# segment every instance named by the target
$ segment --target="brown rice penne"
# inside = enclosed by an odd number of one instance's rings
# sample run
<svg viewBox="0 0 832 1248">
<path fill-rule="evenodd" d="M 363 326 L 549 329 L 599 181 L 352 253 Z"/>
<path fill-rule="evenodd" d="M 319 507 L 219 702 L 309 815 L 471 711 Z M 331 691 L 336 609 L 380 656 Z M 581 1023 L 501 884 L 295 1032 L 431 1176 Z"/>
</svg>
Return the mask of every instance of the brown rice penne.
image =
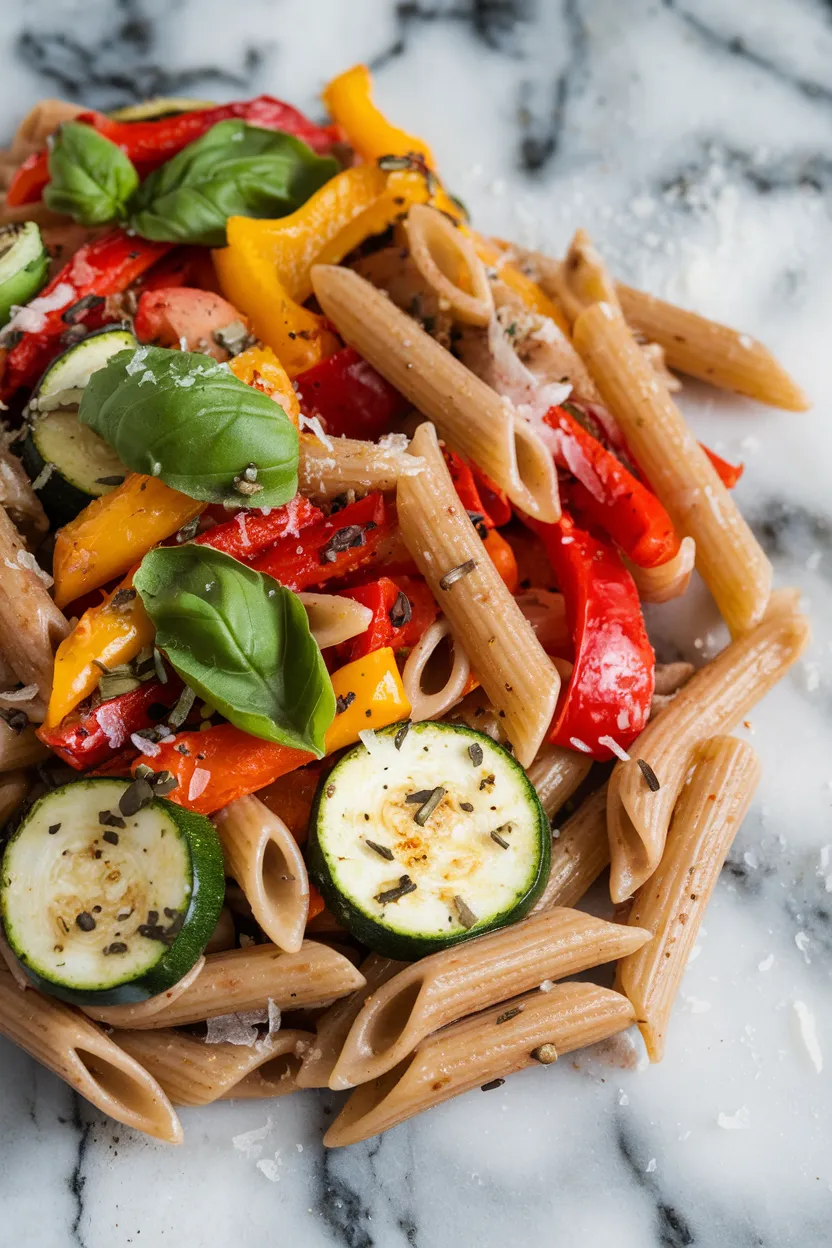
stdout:
<svg viewBox="0 0 832 1248">
<path fill-rule="evenodd" d="M 447 619 L 441 617 L 429 626 L 409 654 L 402 671 L 402 683 L 411 707 L 411 718 L 414 722 L 441 717 L 459 701 L 470 678 L 470 664 L 461 644 L 450 636 L 450 625 Z M 440 680 L 432 681 L 432 668 L 449 643 L 451 651 L 451 666 L 440 688 L 431 688 Z"/>
<path fill-rule="evenodd" d="M 324 435 L 324 440 L 314 434 L 302 433 L 299 440 L 299 488 L 309 498 L 326 501 L 352 489 L 359 496 L 374 491 L 393 491 L 401 476 L 415 476 L 422 470 L 418 458 L 407 454 L 406 438 L 401 434 L 394 444 L 386 445 Z M 399 439 L 403 445 L 397 445 Z"/>
<path fill-rule="evenodd" d="M 546 814 L 551 819 L 556 812 L 572 795 L 588 774 L 592 765 L 592 759 L 579 752 L 544 742 L 527 770 L 528 776 L 534 786 Z"/>
<path fill-rule="evenodd" d="M 609 843 L 606 812 L 608 786 L 604 785 L 590 795 L 554 834 L 549 877 L 543 892 L 531 912 L 536 913 L 558 906 L 574 906 L 585 894 L 609 863 Z"/>
<path fill-rule="evenodd" d="M 688 588 L 696 563 L 696 543 L 692 537 L 686 536 L 682 540 L 678 551 L 674 557 L 663 564 L 650 568 L 642 568 L 623 556 L 624 562 L 635 583 L 641 600 L 650 603 L 663 603 L 682 596 Z"/>
</svg>

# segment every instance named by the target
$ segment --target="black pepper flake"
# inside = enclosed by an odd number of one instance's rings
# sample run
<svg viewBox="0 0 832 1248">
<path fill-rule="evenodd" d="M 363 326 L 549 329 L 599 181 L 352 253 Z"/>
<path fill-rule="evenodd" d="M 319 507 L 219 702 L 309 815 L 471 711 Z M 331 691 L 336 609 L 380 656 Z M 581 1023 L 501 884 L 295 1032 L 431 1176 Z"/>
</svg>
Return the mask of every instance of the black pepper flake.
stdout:
<svg viewBox="0 0 832 1248">
<path fill-rule="evenodd" d="M 493 786 L 495 782 L 495 776 L 493 773 L 481 779 L 479 786 L 480 791 L 486 790 Z"/>
<path fill-rule="evenodd" d="M 76 917 L 75 922 L 78 928 L 86 933 L 94 930 L 96 926 L 96 922 L 91 913 L 85 911 L 79 913 Z"/>
<path fill-rule="evenodd" d="M 412 881 L 408 875 L 401 875 L 397 886 L 379 893 L 374 898 L 379 904 L 384 905 L 396 902 L 405 896 L 417 890 L 417 885 Z"/>
<path fill-rule="evenodd" d="M 175 540 L 177 544 L 182 544 L 191 540 L 196 536 L 200 523 L 201 515 L 197 515 L 180 528 L 175 535 Z"/>
<path fill-rule="evenodd" d="M 365 844 L 381 857 L 388 861 L 394 861 L 394 856 L 391 850 L 387 847 L 375 842 L 369 838 L 365 838 Z"/>
<path fill-rule="evenodd" d="M 365 544 L 365 528 L 358 525 L 349 525 L 337 531 L 321 550 L 320 557 L 321 563 L 333 563 L 337 561 L 337 557 L 351 548 L 359 547 Z"/>
<path fill-rule="evenodd" d="M 343 714 L 355 700 L 356 696 L 354 692 L 350 691 L 343 695 L 339 695 L 336 699 L 336 714 Z"/>
<path fill-rule="evenodd" d="M 104 297 L 91 293 L 83 297 L 62 312 L 61 319 L 66 325 L 74 325 L 92 309 L 102 306 L 105 301 Z"/>
<path fill-rule="evenodd" d="M 465 929 L 471 929 L 478 922 L 478 918 L 460 895 L 454 896 L 454 902 L 460 922 Z"/>
<path fill-rule="evenodd" d="M 99 811 L 98 820 L 100 824 L 107 827 L 112 827 L 124 829 L 126 826 L 124 819 L 120 816 L 115 814 L 111 811 L 107 810 Z"/>
<path fill-rule="evenodd" d="M 485 1092 L 498 1089 L 505 1084 L 505 1078 L 497 1078 L 481 1085 L 481 1090 Z"/>
<path fill-rule="evenodd" d="M 20 709 L 14 709 L 0 708 L 0 718 L 12 729 L 15 734 L 19 735 L 28 727 L 29 723 L 28 717 L 24 711 Z"/>
<path fill-rule="evenodd" d="M 423 804 L 432 794 L 434 790 L 418 790 L 406 795 L 405 798 L 405 802 L 409 804 Z"/>
<path fill-rule="evenodd" d="M 153 789 L 154 796 L 159 797 L 163 797 L 178 787 L 178 781 L 170 771 L 166 770 L 162 770 L 151 777 L 147 779 Z"/>
<path fill-rule="evenodd" d="M 108 830 L 103 833 L 102 839 L 106 842 L 115 846 L 119 844 L 119 838 L 118 833 Z"/>
<path fill-rule="evenodd" d="M 447 590 L 456 582 L 472 572 L 477 566 L 477 561 L 474 559 L 470 559 L 451 569 L 441 577 L 439 584 L 439 588 L 443 590 Z"/>
<path fill-rule="evenodd" d="M 126 943 L 119 941 L 115 941 L 104 947 L 103 952 L 104 955 L 112 955 L 123 954 L 128 951 L 128 947 Z"/>
<path fill-rule="evenodd" d="M 60 822 L 49 826 L 48 829 L 48 835 L 55 835 L 59 831 L 62 826 Z"/>
<path fill-rule="evenodd" d="M 495 1025 L 499 1025 L 519 1015 L 522 1011 L 523 1006 L 518 1006 L 507 1010 L 496 1018 Z"/>
<path fill-rule="evenodd" d="M 469 802 L 459 802 L 460 809 L 469 813 L 474 812 L 474 805 Z"/>
<path fill-rule="evenodd" d="M 122 609 L 132 602 L 137 596 L 137 591 L 133 588 L 120 588 L 115 593 L 110 601 L 110 606 L 117 609 Z"/>
<path fill-rule="evenodd" d="M 468 746 L 468 753 L 472 763 L 476 767 L 481 766 L 483 761 L 484 755 L 482 747 L 477 741 Z"/>
<path fill-rule="evenodd" d="M 412 618 L 412 606 L 410 600 L 403 591 L 399 591 L 396 599 L 388 614 L 391 625 L 395 628 L 401 628 L 410 622 Z"/>
<path fill-rule="evenodd" d="M 498 831 L 494 830 L 490 832 L 490 838 L 501 847 L 504 849 L 508 849 L 510 847 L 508 842 L 500 835 Z"/>
<path fill-rule="evenodd" d="M 411 721 L 407 719 L 397 731 L 394 738 L 394 746 L 397 751 L 400 751 L 406 737 L 411 727 Z"/>
<path fill-rule="evenodd" d="M 147 921 L 139 926 L 137 930 L 141 936 L 170 946 L 174 943 L 184 924 L 185 917 L 184 912 L 179 912 L 174 909 L 166 907 L 163 912 L 167 918 L 171 920 L 168 926 L 160 923 L 158 911 L 154 910 L 148 911 Z"/>
<path fill-rule="evenodd" d="M 365 717 L 369 718 L 370 717 L 372 716 L 372 708 L 367 708 L 365 711 Z"/>
<path fill-rule="evenodd" d="M 488 530 L 484 522 L 484 514 L 469 510 L 468 509 L 467 514 L 482 541 L 486 541 L 488 534 Z"/>
<path fill-rule="evenodd" d="M 659 781 L 651 766 L 644 760 L 639 758 L 637 761 L 639 767 L 651 792 L 658 792 L 661 786 Z"/>
<path fill-rule="evenodd" d="M 415 813 L 413 817 L 418 826 L 424 827 L 431 816 L 439 805 L 445 795 L 446 791 L 442 786 L 437 786 L 432 791 L 425 801 Z"/>
</svg>

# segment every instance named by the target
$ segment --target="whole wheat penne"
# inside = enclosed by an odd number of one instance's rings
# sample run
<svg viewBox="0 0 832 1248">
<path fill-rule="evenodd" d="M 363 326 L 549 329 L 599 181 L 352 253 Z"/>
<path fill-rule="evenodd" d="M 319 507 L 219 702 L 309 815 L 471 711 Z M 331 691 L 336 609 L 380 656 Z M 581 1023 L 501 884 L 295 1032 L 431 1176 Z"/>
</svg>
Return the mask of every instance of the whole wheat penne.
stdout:
<svg viewBox="0 0 832 1248">
<path fill-rule="evenodd" d="M 386 1130 L 423 1111 L 464 1092 L 534 1064 L 551 1064 L 557 1056 L 598 1042 L 630 1026 L 635 1016 L 631 1005 L 622 995 L 590 983 L 569 983 L 523 998 L 471 1017 L 422 1041 L 415 1052 L 384 1076 L 356 1088 L 324 1137 L 325 1146 L 337 1147 L 355 1143 Z"/>
<path fill-rule="evenodd" d="M 47 759 L 51 752 L 42 744 L 35 734 L 34 728 L 30 726 L 18 733 L 0 718 L 0 774 L 32 766 Z M 8 703 L 15 709 L 23 709 L 27 714 L 31 713 L 29 703 Z M 5 705 L 0 698 L 0 706 Z"/>
<path fill-rule="evenodd" d="M 592 759 L 578 752 L 544 742 L 527 770 L 528 777 L 534 786 L 549 819 L 568 800 L 585 778 L 592 765 Z"/>
<path fill-rule="evenodd" d="M 363 978 L 349 960 L 337 951 L 322 943 L 305 941 L 298 952 L 286 953 L 271 944 L 227 951 L 206 957 L 202 968 L 185 989 L 159 1007 L 156 997 L 134 1006 L 87 1007 L 85 1013 L 113 1026 L 138 1030 L 174 1027 L 228 1014 L 263 1007 L 270 998 L 280 1009 L 298 1009 L 325 1006 L 363 985 Z"/>
<path fill-rule="evenodd" d="M 452 658 L 450 670 L 439 673 L 432 670 L 447 645 L 451 630 L 447 619 L 441 617 L 430 625 L 408 655 L 402 673 L 402 683 L 411 707 L 411 718 L 414 722 L 441 717 L 460 700 L 470 677 L 470 663 L 458 639 L 450 639 Z"/>
<path fill-rule="evenodd" d="M 406 963 L 386 958 L 372 952 L 360 965 L 360 970 L 366 982 L 364 986 L 353 994 L 334 1003 L 317 1021 L 314 1041 L 305 1052 L 297 1078 L 297 1086 L 302 1087 L 328 1087 L 331 1075 L 351 1027 L 367 999 L 381 986 L 406 967 Z"/>
<path fill-rule="evenodd" d="M 696 564 L 734 637 L 752 628 L 761 620 L 771 589 L 771 565 L 714 468 L 667 391 L 643 357 L 620 312 L 608 303 L 596 303 L 583 310 L 574 325 L 574 340 L 639 465 L 671 517 L 678 532 L 696 541 Z"/>
<path fill-rule="evenodd" d="M 585 230 L 578 228 L 571 241 L 563 262 L 551 262 L 546 268 L 544 288 L 550 288 L 553 297 L 566 314 L 573 327 L 584 309 L 600 301 L 620 310 L 615 283 L 607 272 L 601 257 Z"/>
<path fill-rule="evenodd" d="M 711 894 L 737 830 L 748 808 L 760 776 L 760 760 L 748 743 L 724 736 L 707 739 L 696 751 L 693 772 L 676 805 L 661 861 L 651 878 L 642 885 L 634 899 L 628 921 L 653 932 L 653 940 L 618 963 L 617 986 L 631 1000 L 651 1061 L 658 1062 L 663 1056 L 670 1013 Z"/>
<path fill-rule="evenodd" d="M 138 1004 L 112 1006 L 96 1008 L 88 1007 L 84 1012 L 90 1017 L 111 1027 L 128 1029 L 134 1026 L 140 1026 L 154 1014 L 167 1008 L 180 996 L 187 991 L 204 969 L 206 956 L 202 955 L 186 974 L 169 989 Z"/>
<path fill-rule="evenodd" d="M 512 926 L 440 952 L 413 964 L 378 989 L 366 1002 L 352 1026 L 330 1079 L 330 1087 L 336 1091 L 378 1078 L 404 1059 L 424 1037 L 474 1011 L 516 996 L 547 980 L 561 978 L 615 959 L 640 946 L 650 934 L 601 920 L 572 909 L 554 908 Z"/>
<path fill-rule="evenodd" d="M 258 1070 L 272 1089 L 268 1095 L 277 1096 L 295 1089 L 291 1070 L 299 1068 L 302 1051 L 315 1039 L 311 1033 L 294 1030 L 281 1030 L 249 1046 L 227 1042 L 213 1043 L 168 1028 L 156 1031 L 118 1031 L 114 1037 L 119 1047 L 140 1063 L 159 1084 L 174 1105 L 203 1106 L 222 1098 L 229 1099 L 239 1095 L 238 1091 Z"/>
<path fill-rule="evenodd" d="M 607 786 L 603 785 L 600 789 L 588 796 L 555 833 L 552 841 L 550 873 L 543 893 L 533 908 L 532 914 L 559 906 L 573 907 L 584 895 L 609 863 L 609 843 L 606 812 Z"/>
<path fill-rule="evenodd" d="M 221 912 L 215 928 L 204 950 L 205 954 L 221 952 L 237 947 L 237 940 L 233 913 L 230 907 L 225 905 Z"/>
<path fill-rule="evenodd" d="M 358 602 L 337 594 L 327 594 L 303 592 L 298 595 L 305 608 L 312 634 L 321 649 L 341 643 L 365 632 L 372 618 L 372 611 Z"/>
<path fill-rule="evenodd" d="M 660 696 L 671 696 L 678 692 L 694 675 L 696 670 L 693 664 L 681 661 L 665 664 L 657 663 L 655 669 L 654 692 Z"/>
<path fill-rule="evenodd" d="M 0 959 L 0 1032 L 56 1074 L 94 1105 L 118 1121 L 168 1143 L 181 1143 L 183 1136 L 181 1125 L 167 1097 L 155 1079 L 130 1055 L 124 1052 L 93 1023 L 75 1010 L 34 990 L 22 991 L 4 962 Z"/>
<path fill-rule="evenodd" d="M 630 761 L 616 763 L 609 785 L 607 811 L 611 861 L 610 891 L 614 902 L 623 902 L 652 875 L 662 856 L 671 814 L 688 772 L 695 747 L 703 739 L 733 729 L 797 659 L 809 641 L 809 621 L 793 609 L 779 608 L 780 598 L 754 631 L 739 638 L 701 669 L 680 689 L 668 707 L 649 724 L 629 748 Z M 640 761 L 647 765 L 648 773 L 643 772 Z"/>
<path fill-rule="evenodd" d="M 615 289 L 625 317 L 631 326 L 662 346 L 669 367 L 720 387 L 741 393 L 768 405 L 794 411 L 804 411 L 810 406 L 807 396 L 766 347 L 751 336 L 618 282 Z"/>
<path fill-rule="evenodd" d="M 325 440 L 315 435 L 301 433 L 299 440 L 299 488 L 307 497 L 319 500 L 331 499 L 349 490 L 354 490 L 358 496 L 374 491 L 392 491 L 401 476 L 418 474 L 421 469 L 418 459 L 407 454 L 406 441 L 403 435 L 392 444 L 385 445 L 345 438 L 323 436 Z"/>
<path fill-rule="evenodd" d="M 301 948 L 309 909 L 309 884 L 305 863 L 297 842 L 281 819 L 253 794 L 236 799 L 219 812 L 213 819 L 222 845 L 228 873 L 242 887 L 257 922 L 269 938 L 280 949 L 293 954 Z"/>
<path fill-rule="evenodd" d="M 650 568 L 645 568 L 638 566 L 624 556 L 622 558 L 635 583 L 641 600 L 650 603 L 663 603 L 683 595 L 687 589 L 696 564 L 696 543 L 692 537 L 687 536 L 682 539 L 677 554 L 663 564 Z"/>
<path fill-rule="evenodd" d="M 507 494 L 522 511 L 545 522 L 555 522 L 560 516 L 557 478 L 551 454 L 527 423 L 518 417 L 514 409 L 429 336 L 414 320 L 394 306 L 389 298 L 352 270 L 316 265 L 312 274 L 316 294 L 324 311 L 347 341 L 420 410 L 436 423 L 442 435 L 452 447 L 479 465 Z"/>
<path fill-rule="evenodd" d="M 18 531 L 25 539 L 31 550 L 36 548 L 47 532 L 49 524 L 41 503 L 34 491 L 18 457 L 0 441 L 0 505 L 4 508 Z"/>
<path fill-rule="evenodd" d="M 33 570 L 33 559 L 5 511 L 0 506 L 0 632 L 4 651 L 24 686 L 35 685 L 43 703 L 47 702 L 51 691 L 54 649 L 69 631 L 68 623 L 47 592 L 42 573 Z"/>
<path fill-rule="evenodd" d="M 498 711 L 504 712 L 506 731 L 523 766 L 530 764 L 552 719 L 560 685 L 558 674 L 492 563 L 457 496 L 431 424 L 425 423 L 419 427 L 411 444 L 413 451 L 425 460 L 425 468 L 418 477 L 401 479 L 397 493 L 398 517 L 403 540 L 441 606 L 457 643 L 463 647 L 481 684 Z"/>
<path fill-rule="evenodd" d="M 414 204 L 409 211 L 404 224 L 411 258 L 424 280 L 436 293 L 440 301 L 444 301 L 455 320 L 469 325 L 486 326 L 493 314 L 494 302 L 484 267 L 471 241 L 440 212 L 426 205 Z M 463 280 L 467 289 L 461 286 Z"/>
<path fill-rule="evenodd" d="M 23 770 L 12 770 L 0 775 L 0 827 L 20 807 L 30 788 L 30 779 Z"/>
<path fill-rule="evenodd" d="M 12 140 L 11 155 L 20 162 L 45 145 L 47 137 L 62 123 L 73 119 L 85 111 L 84 106 L 57 99 L 42 99 L 27 114 L 19 124 Z"/>
</svg>

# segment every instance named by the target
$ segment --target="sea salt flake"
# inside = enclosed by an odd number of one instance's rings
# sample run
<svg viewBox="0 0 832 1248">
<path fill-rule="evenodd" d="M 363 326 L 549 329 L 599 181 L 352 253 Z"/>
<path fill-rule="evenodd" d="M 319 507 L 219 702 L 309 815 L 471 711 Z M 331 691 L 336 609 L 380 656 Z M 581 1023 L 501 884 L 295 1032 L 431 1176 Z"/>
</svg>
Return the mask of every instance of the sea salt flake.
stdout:
<svg viewBox="0 0 832 1248">
<path fill-rule="evenodd" d="M 328 451 L 333 451 L 333 442 L 325 433 L 318 417 L 316 416 L 309 417 L 301 412 L 299 418 L 299 426 L 301 430 L 309 429 Z"/>
<path fill-rule="evenodd" d="M 248 1047 L 254 1046 L 259 1037 L 258 1026 L 266 1022 L 268 1017 L 265 1010 L 242 1011 L 207 1019 L 205 1043 L 210 1044 L 226 1043 Z"/>
<path fill-rule="evenodd" d="M 801 931 L 795 934 L 794 941 L 795 945 L 803 955 L 806 963 L 810 965 L 811 961 L 808 951 L 811 946 L 811 942 L 810 938 L 806 932 Z"/>
<path fill-rule="evenodd" d="M 160 746 L 147 738 L 142 736 L 137 733 L 132 733 L 130 737 L 131 742 L 138 751 L 147 757 L 156 757 L 160 752 Z"/>
<path fill-rule="evenodd" d="M 549 979 L 544 979 L 539 986 L 539 990 L 542 992 L 547 993 L 553 990 L 554 986 L 555 986 L 553 981 Z"/>
<path fill-rule="evenodd" d="M 629 1105 L 630 1103 L 629 1097 L 623 1089 L 619 1089 L 619 1095 L 618 1102 L 619 1106 L 625 1107 Z"/>
<path fill-rule="evenodd" d="M 651 1158 L 648 1163 L 645 1169 L 647 1173 L 651 1173 L 656 1171 L 657 1167 L 657 1162 L 655 1158 Z"/>
<path fill-rule="evenodd" d="M 771 952 L 765 959 L 758 963 L 758 971 L 763 972 L 767 972 L 774 965 L 775 959 L 775 955 Z"/>
<path fill-rule="evenodd" d="M 741 1106 L 732 1116 L 720 1111 L 717 1118 L 717 1125 L 724 1130 L 746 1130 L 750 1128 L 750 1118 L 747 1106 Z"/>
<path fill-rule="evenodd" d="M 626 762 L 630 761 L 630 756 L 610 735 L 605 735 L 598 738 L 598 742 L 600 746 L 608 748 L 620 761 Z"/>
<path fill-rule="evenodd" d="M 821 1073 L 823 1069 L 823 1057 L 818 1038 L 816 1020 L 806 1003 L 800 1000 L 796 1000 L 792 1003 L 798 1024 L 801 1038 L 814 1068 L 817 1073 Z"/>
<path fill-rule="evenodd" d="M 570 737 L 570 744 L 576 749 L 585 753 L 591 753 L 591 747 L 577 737 Z"/>
<path fill-rule="evenodd" d="M 261 1159 L 256 1162 L 256 1167 L 270 1182 L 278 1182 L 280 1179 L 278 1168 L 280 1164 L 277 1153 L 274 1159 L 265 1158 Z"/>
<path fill-rule="evenodd" d="M 232 1143 L 235 1149 L 244 1153 L 249 1157 L 258 1155 L 262 1150 L 262 1142 L 271 1132 L 273 1128 L 273 1121 L 270 1115 L 265 1125 L 237 1135 L 232 1138 Z"/>
</svg>

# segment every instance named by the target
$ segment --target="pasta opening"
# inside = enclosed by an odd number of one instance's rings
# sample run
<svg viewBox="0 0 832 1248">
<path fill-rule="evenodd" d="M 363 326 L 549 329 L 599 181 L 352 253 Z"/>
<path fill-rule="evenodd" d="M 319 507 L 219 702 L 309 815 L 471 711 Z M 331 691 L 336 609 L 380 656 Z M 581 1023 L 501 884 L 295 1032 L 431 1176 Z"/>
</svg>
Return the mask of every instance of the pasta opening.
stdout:
<svg viewBox="0 0 832 1248">
<path fill-rule="evenodd" d="M 453 638 L 448 620 L 441 618 L 427 629 L 408 657 L 402 675 L 403 686 L 411 706 L 411 716 L 414 721 L 436 718 L 448 711 L 462 696 L 470 677 L 470 664 L 464 651 Z"/>
<path fill-rule="evenodd" d="M 415 205 L 410 209 L 405 226 L 412 259 L 423 278 L 442 300 L 446 300 L 456 320 L 472 325 L 487 326 L 493 311 L 493 299 L 484 268 L 471 242 L 441 213 L 424 205 Z"/>
<path fill-rule="evenodd" d="M 352 1091 L 336 1120 L 324 1138 L 324 1145 L 329 1146 L 336 1146 L 353 1142 L 364 1138 L 360 1131 L 353 1136 L 353 1132 L 361 1121 L 378 1109 L 406 1076 L 417 1055 L 413 1053 L 380 1077 L 358 1086 Z M 369 1133 L 373 1134 L 384 1127 L 377 1127 Z"/>
<path fill-rule="evenodd" d="M 295 1081 L 302 1065 L 302 1058 L 290 1052 L 275 1057 L 260 1066 L 257 1071 L 258 1081 L 270 1085 L 275 1086 Z"/>
<path fill-rule="evenodd" d="M 553 457 L 533 430 L 522 418 L 516 417 L 514 423 L 514 448 L 519 482 L 526 497 L 514 497 L 513 501 L 530 515 L 546 523 L 554 523 L 560 518 L 561 510 L 557 478 Z"/>
<path fill-rule="evenodd" d="M 269 839 L 266 843 L 261 864 L 261 874 L 264 893 L 269 904 L 278 909 L 292 901 L 295 895 L 295 887 L 297 880 L 282 848 L 273 840 Z"/>
<path fill-rule="evenodd" d="M 75 1055 L 103 1096 L 117 1103 L 125 1113 L 140 1117 L 157 1118 L 159 1113 L 158 1099 L 131 1074 L 99 1054 L 79 1046 L 74 1049 Z"/>
<path fill-rule="evenodd" d="M 419 978 L 409 982 L 385 1002 L 369 1021 L 365 1039 L 375 1055 L 382 1053 L 396 1044 L 408 1026 L 424 982 Z"/>
</svg>

